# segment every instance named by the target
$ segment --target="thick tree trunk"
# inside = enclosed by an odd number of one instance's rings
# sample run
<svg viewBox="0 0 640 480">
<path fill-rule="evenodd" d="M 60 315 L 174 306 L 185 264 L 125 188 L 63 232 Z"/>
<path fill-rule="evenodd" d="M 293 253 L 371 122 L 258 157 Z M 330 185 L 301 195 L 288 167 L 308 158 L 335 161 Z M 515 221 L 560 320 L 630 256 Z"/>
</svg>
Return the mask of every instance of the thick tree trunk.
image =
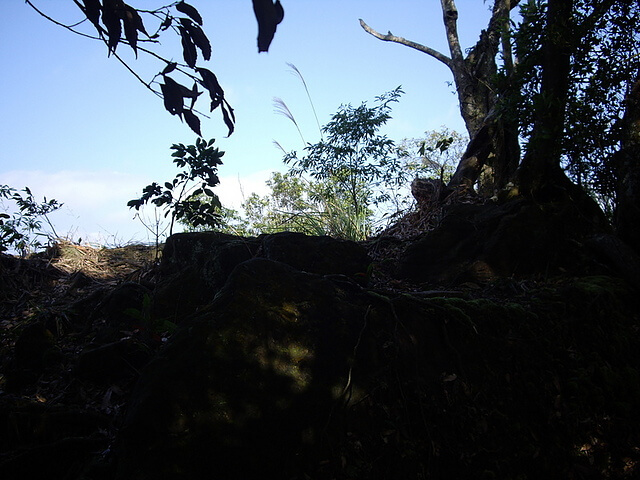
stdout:
<svg viewBox="0 0 640 480">
<path fill-rule="evenodd" d="M 536 118 L 527 151 L 518 172 L 518 182 L 521 192 L 535 197 L 544 190 L 545 194 L 558 187 L 564 188 L 566 177 L 560 166 L 565 119 L 565 114 L 569 83 L 570 65 L 572 49 L 572 26 L 571 18 L 574 0 L 549 0 L 547 12 L 547 28 L 545 34 L 541 92 L 535 113 Z"/>
<path fill-rule="evenodd" d="M 634 85 L 628 97 L 625 114 L 623 121 L 624 137 L 622 148 L 616 156 L 616 165 L 618 172 L 617 205 L 615 216 L 616 231 L 620 238 L 633 248 L 636 252 L 640 253 L 640 75 Z"/>
<path fill-rule="evenodd" d="M 449 183 L 448 187 L 460 190 L 469 190 L 473 189 L 483 171 L 487 174 L 482 180 L 481 193 L 490 196 L 497 190 L 503 187 L 512 179 L 518 165 L 520 157 L 520 149 L 518 141 L 518 128 L 502 120 L 489 115 L 485 120 L 486 122 L 472 138 Z"/>
<path fill-rule="evenodd" d="M 536 109 L 533 131 L 528 144 L 527 151 L 516 174 L 516 180 L 520 193 L 541 202 L 569 202 L 575 205 L 584 223 L 594 232 L 608 232 L 609 224 L 598 204 L 580 187 L 572 182 L 566 175 L 561 166 L 565 125 L 566 108 L 569 88 L 571 65 L 571 57 L 574 46 L 574 26 L 572 20 L 574 0 L 548 0 L 547 23 L 543 48 L 542 82 Z"/>
<path fill-rule="evenodd" d="M 466 153 L 460 163 L 449 186 L 459 189 L 473 189 L 484 167 L 488 166 L 492 172 L 491 189 L 503 186 L 511 177 L 519 161 L 519 152 L 517 127 L 510 125 L 495 115 L 495 108 L 499 93 L 495 89 L 494 78 L 497 73 L 496 57 L 502 44 L 506 67 L 510 68 L 511 62 L 508 35 L 510 20 L 510 11 L 518 4 L 519 0 L 494 0 L 493 12 L 487 29 L 483 30 L 477 43 L 465 57 L 460 44 L 457 29 L 458 11 L 454 0 L 441 0 L 443 16 L 450 56 L 445 55 L 428 47 L 392 34 L 382 34 L 372 29 L 364 21 L 359 20 L 363 29 L 378 39 L 401 44 L 425 53 L 445 64 L 451 70 L 456 88 L 462 117 L 471 141 Z"/>
<path fill-rule="evenodd" d="M 517 2 L 509 0 L 495 0 L 492 17 L 488 28 L 482 31 L 479 40 L 464 60 L 458 51 L 457 34 L 455 27 L 456 12 L 454 0 L 441 0 L 446 30 L 453 59 L 459 54 L 459 60 L 452 69 L 460 104 L 460 110 L 470 138 L 470 143 L 448 186 L 458 189 L 472 190 L 484 169 L 488 174 L 483 180 L 483 191 L 489 194 L 505 185 L 511 178 L 518 164 L 520 156 L 517 128 L 495 114 L 498 96 L 493 79 L 497 74 L 496 58 L 500 44 L 509 45 L 508 36 L 509 19 L 510 12 Z M 507 69 L 511 67 L 510 48 L 503 51 Z"/>
</svg>

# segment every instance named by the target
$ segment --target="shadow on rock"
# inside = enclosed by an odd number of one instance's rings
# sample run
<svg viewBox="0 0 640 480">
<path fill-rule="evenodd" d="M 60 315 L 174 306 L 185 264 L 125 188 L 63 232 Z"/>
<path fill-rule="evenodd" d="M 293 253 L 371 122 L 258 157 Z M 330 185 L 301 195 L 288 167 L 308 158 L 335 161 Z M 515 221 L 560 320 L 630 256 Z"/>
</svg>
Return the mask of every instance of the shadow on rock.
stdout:
<svg viewBox="0 0 640 480">
<path fill-rule="evenodd" d="M 397 356 L 398 342 L 411 343 L 409 338 L 393 332 L 399 328 L 389 300 L 367 292 L 344 276 L 326 277 L 300 272 L 282 263 L 264 259 L 254 259 L 237 266 L 217 298 L 173 339 L 164 353 L 146 368 L 133 395 L 119 450 L 119 478 L 204 478 L 205 474 L 220 478 L 293 478 L 307 471 L 317 474 L 324 468 L 334 468 L 327 459 L 336 457 L 333 451 L 348 433 L 345 412 L 362 402 L 376 386 L 376 377 Z M 349 421 L 372 422 L 371 413 L 363 409 Z"/>
</svg>

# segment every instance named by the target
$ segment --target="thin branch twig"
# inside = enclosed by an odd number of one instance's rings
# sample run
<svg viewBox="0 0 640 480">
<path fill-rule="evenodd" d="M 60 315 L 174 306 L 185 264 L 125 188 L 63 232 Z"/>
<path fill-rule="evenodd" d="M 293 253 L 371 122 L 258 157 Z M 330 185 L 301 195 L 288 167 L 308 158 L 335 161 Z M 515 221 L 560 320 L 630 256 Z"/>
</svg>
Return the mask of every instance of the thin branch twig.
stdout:
<svg viewBox="0 0 640 480">
<path fill-rule="evenodd" d="M 101 40 L 101 38 L 80 32 L 71 27 L 78 25 L 84 21 L 84 20 L 75 24 L 70 26 L 62 23 L 58 21 L 47 15 L 36 7 L 30 0 L 25 0 L 25 3 L 29 5 L 32 8 L 40 15 L 49 21 L 74 33 L 84 37 L 96 40 Z"/>
<path fill-rule="evenodd" d="M 366 32 L 383 41 L 387 41 L 404 45 L 429 55 L 443 63 L 450 68 L 452 67 L 452 59 L 441 53 L 431 48 L 415 42 L 394 35 L 390 32 L 385 35 L 378 32 L 369 26 L 360 18 L 360 25 Z"/>
</svg>

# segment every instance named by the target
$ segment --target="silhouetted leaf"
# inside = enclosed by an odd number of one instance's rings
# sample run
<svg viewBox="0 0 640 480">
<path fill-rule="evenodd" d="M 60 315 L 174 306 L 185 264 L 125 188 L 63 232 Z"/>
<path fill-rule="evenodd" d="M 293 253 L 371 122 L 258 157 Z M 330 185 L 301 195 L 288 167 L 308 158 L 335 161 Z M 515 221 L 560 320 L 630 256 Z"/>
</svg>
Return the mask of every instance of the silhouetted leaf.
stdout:
<svg viewBox="0 0 640 480">
<path fill-rule="evenodd" d="M 127 204 L 128 207 L 131 208 L 135 208 L 137 211 L 144 203 L 144 201 L 140 199 L 135 199 L 137 200 L 130 200 Z"/>
<path fill-rule="evenodd" d="M 177 67 L 177 63 L 173 62 L 170 62 L 160 74 L 165 75 L 171 73 Z"/>
<path fill-rule="evenodd" d="M 193 108 L 197 99 L 202 92 L 199 91 L 197 87 L 197 83 L 194 82 L 194 84 L 192 90 L 183 95 L 186 98 L 191 98 L 191 102 L 190 109 L 194 109 Z"/>
<path fill-rule="evenodd" d="M 219 177 L 216 174 L 212 172 L 208 174 L 206 179 L 203 183 L 203 189 L 205 186 L 214 187 L 220 183 Z M 222 162 L 217 160 L 216 165 L 218 165 L 222 164 Z"/>
<path fill-rule="evenodd" d="M 190 110 L 184 110 L 183 112 L 184 118 L 189 126 L 197 135 L 201 136 L 200 125 L 200 119 Z"/>
<path fill-rule="evenodd" d="M 137 33 L 138 31 L 148 36 L 141 17 L 136 9 L 126 4 L 122 4 L 120 12 L 124 27 L 125 36 L 137 57 L 137 41 L 138 37 Z"/>
<path fill-rule="evenodd" d="M 165 182 L 165 187 L 170 190 L 173 189 L 173 184 L 169 182 Z"/>
<path fill-rule="evenodd" d="M 182 96 L 186 98 L 190 98 L 195 100 L 202 92 L 199 92 L 197 88 L 197 84 L 194 84 L 194 87 L 191 89 L 181 85 L 180 86 Z"/>
<path fill-rule="evenodd" d="M 211 111 L 218 107 L 224 97 L 224 92 L 219 83 L 215 74 L 209 70 L 205 68 L 198 68 L 196 69 L 201 76 L 202 80 L 202 84 L 209 92 L 212 103 L 211 107 Z"/>
<path fill-rule="evenodd" d="M 277 26 L 284 18 L 284 10 L 279 0 L 275 0 L 275 4 L 272 0 L 253 0 L 253 5 L 254 11 L 258 24 L 258 48 L 259 52 L 267 52 L 271 42 L 275 34 Z"/>
<path fill-rule="evenodd" d="M 115 53 L 121 35 L 120 10 L 123 4 L 120 0 L 103 0 L 102 19 L 102 23 L 106 26 L 108 37 L 108 45 L 109 53 Z"/>
<path fill-rule="evenodd" d="M 137 52 L 138 26 L 141 25 L 141 20 L 136 10 L 125 4 L 122 13 L 122 19 L 125 37 L 137 58 Z"/>
<path fill-rule="evenodd" d="M 234 115 L 233 110 L 229 104 L 225 101 L 221 105 L 224 120 L 229 130 L 227 136 L 229 136 L 233 133 L 234 129 L 235 116 Z M 230 110 L 228 112 L 226 107 Z"/>
<path fill-rule="evenodd" d="M 202 51 L 203 57 L 207 62 L 211 57 L 211 46 L 209 41 L 203 30 L 197 25 L 192 22 L 188 19 L 180 18 L 181 24 L 185 27 L 189 34 L 192 40 L 198 48 Z"/>
<path fill-rule="evenodd" d="M 161 84 L 161 88 L 163 96 L 165 108 L 173 115 L 177 115 L 181 116 L 183 109 L 183 97 L 181 91 L 182 86 L 169 77 L 163 76 L 165 84 Z"/>
<path fill-rule="evenodd" d="M 219 83 L 214 73 L 207 69 L 201 67 L 196 69 L 202 78 L 202 84 L 209 92 L 211 100 L 211 111 L 222 105 L 222 111 L 224 120 L 229 130 L 228 137 L 232 134 L 234 130 L 235 117 L 232 108 L 224 98 L 224 92 Z"/>
<path fill-rule="evenodd" d="M 184 2 L 185 1 L 180 1 L 176 6 L 177 10 L 185 14 L 195 21 L 198 24 L 202 26 L 203 22 L 202 18 L 196 8 Z"/>
<path fill-rule="evenodd" d="M 101 5 L 99 0 L 83 0 L 83 8 L 81 5 L 81 8 L 86 16 L 96 28 L 100 32 L 101 28 L 99 23 L 100 17 L 100 13 Z"/>
<path fill-rule="evenodd" d="M 182 26 L 178 26 L 181 37 L 181 41 L 183 49 L 183 57 L 188 66 L 194 69 L 196 64 L 197 58 L 197 53 L 195 45 L 192 41 L 190 36 L 187 30 Z"/>
</svg>

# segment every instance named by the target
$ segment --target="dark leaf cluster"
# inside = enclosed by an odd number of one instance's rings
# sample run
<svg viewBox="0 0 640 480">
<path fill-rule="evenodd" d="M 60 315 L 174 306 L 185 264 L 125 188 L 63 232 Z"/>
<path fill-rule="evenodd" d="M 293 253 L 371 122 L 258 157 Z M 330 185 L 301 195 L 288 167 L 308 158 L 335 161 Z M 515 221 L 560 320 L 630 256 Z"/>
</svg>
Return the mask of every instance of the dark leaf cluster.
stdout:
<svg viewBox="0 0 640 480">
<path fill-rule="evenodd" d="M 141 11 L 119 0 L 76 0 L 77 4 L 95 27 L 100 37 L 104 39 L 108 47 L 109 54 L 115 54 L 118 44 L 123 42 L 129 45 L 137 56 L 140 40 L 137 34 L 144 33 L 148 42 L 156 41 L 162 32 L 172 29 L 180 38 L 184 64 L 163 59 L 167 64 L 158 76 L 162 78 L 159 95 L 163 98 L 165 108 L 168 112 L 181 118 L 196 133 L 201 136 L 201 119 L 194 108 L 198 98 L 201 94 L 200 87 L 209 92 L 211 112 L 220 107 L 229 135 L 234 131 L 235 118 L 233 110 L 225 99 L 224 92 L 214 73 L 198 65 L 199 53 L 204 61 L 211 60 L 212 50 L 211 44 L 202 27 L 203 18 L 195 7 L 182 1 L 151 11 Z M 147 33 L 142 17 L 143 13 L 161 22 L 154 34 Z M 169 75 L 173 73 L 181 73 L 193 82 L 191 88 L 180 83 Z M 174 7 L 177 14 L 169 7 Z M 151 83 L 146 86 L 151 88 Z"/>
<path fill-rule="evenodd" d="M 124 38 L 137 56 L 138 32 L 142 33 L 149 38 L 149 35 L 146 30 L 138 10 L 120 0 L 99 0 L 82 0 L 80 4 L 77 0 L 77 4 L 95 27 L 100 36 L 106 36 L 109 53 L 115 53 L 118 45 L 122 40 L 122 35 L 124 31 Z"/>
<path fill-rule="evenodd" d="M 267 52 L 276 32 L 277 26 L 284 19 L 284 10 L 279 0 L 274 1 L 270 0 L 253 0 L 253 5 L 254 11 L 258 24 L 258 48 L 259 52 Z"/>
<path fill-rule="evenodd" d="M 165 217 L 171 215 L 171 228 L 176 220 L 183 220 L 194 226 L 214 226 L 218 224 L 220 219 L 219 211 L 221 207 L 219 199 L 212 189 L 220 183 L 217 173 L 224 152 L 213 146 L 215 139 L 207 141 L 198 138 L 195 145 L 175 144 L 171 146 L 173 161 L 182 171 L 178 173 L 172 181 L 165 182 L 161 185 L 155 182 L 143 188 L 141 197 L 132 200 L 127 203 L 129 207 L 138 210 L 143 206 L 148 203 L 165 210 Z"/>
<path fill-rule="evenodd" d="M 569 90 L 566 105 L 562 151 L 563 166 L 572 179 L 596 197 L 606 211 L 615 203 L 616 171 L 611 161 L 620 144 L 622 132 L 620 122 L 623 115 L 629 86 L 640 71 L 640 3 L 609 0 L 575 0 L 570 32 L 565 33 L 571 54 Z M 543 92 L 542 85 L 548 1 L 531 1 L 521 3 L 521 20 L 513 36 L 513 49 L 517 62 L 514 74 L 508 78 L 509 88 L 502 101 L 501 110 L 519 125 L 522 138 L 527 142 L 533 132 L 537 111 L 546 109 L 550 100 Z"/>
</svg>

